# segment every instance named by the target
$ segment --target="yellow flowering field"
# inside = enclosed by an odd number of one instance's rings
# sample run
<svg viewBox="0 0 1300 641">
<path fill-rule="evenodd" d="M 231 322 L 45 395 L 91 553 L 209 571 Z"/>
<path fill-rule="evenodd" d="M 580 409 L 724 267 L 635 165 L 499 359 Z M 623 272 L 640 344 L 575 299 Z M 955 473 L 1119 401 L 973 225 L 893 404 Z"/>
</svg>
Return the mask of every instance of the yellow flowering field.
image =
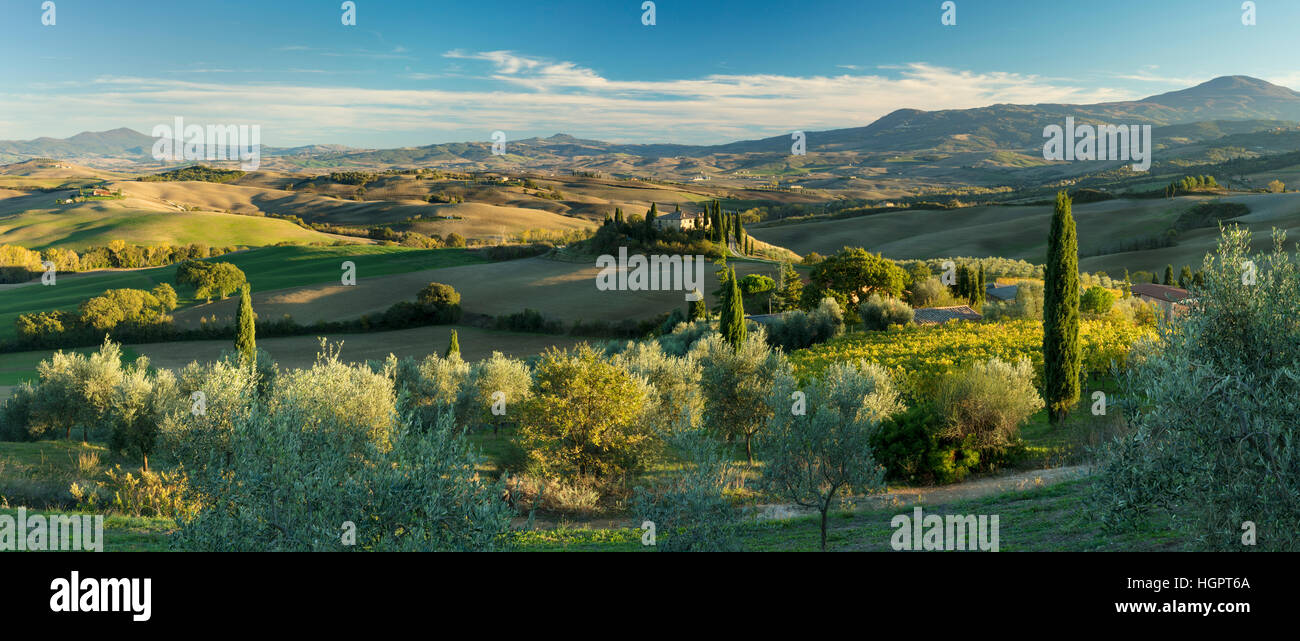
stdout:
<svg viewBox="0 0 1300 641">
<path fill-rule="evenodd" d="M 1042 322 L 1037 320 L 1018 320 L 1001 323 L 951 323 L 937 326 L 896 328 L 885 332 L 866 332 L 849 334 L 813 347 L 793 352 L 790 357 L 801 379 L 815 376 L 830 363 L 860 359 L 881 364 L 905 387 L 915 389 L 943 373 L 969 363 L 995 357 L 1010 361 L 1030 357 L 1041 379 L 1042 359 Z M 1154 328 L 1104 320 L 1083 320 L 1080 333 L 1084 374 L 1108 372 L 1112 360 L 1124 365 L 1130 345 L 1141 337 L 1155 335 Z"/>
</svg>

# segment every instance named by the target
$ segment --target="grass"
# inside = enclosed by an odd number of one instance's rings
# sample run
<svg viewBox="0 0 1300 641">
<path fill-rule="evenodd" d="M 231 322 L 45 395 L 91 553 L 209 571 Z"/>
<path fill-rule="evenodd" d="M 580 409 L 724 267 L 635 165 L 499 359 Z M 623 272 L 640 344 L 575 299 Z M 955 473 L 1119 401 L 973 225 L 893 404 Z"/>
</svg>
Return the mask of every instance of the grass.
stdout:
<svg viewBox="0 0 1300 641">
<path fill-rule="evenodd" d="M 1140 527 L 1125 531 L 1104 532 L 1087 508 L 1092 481 L 1081 479 L 1039 488 L 944 504 L 921 506 L 926 514 L 986 515 L 999 517 L 999 550 L 1004 551 L 1167 551 L 1179 548 L 1181 538 L 1166 520 L 1155 519 Z M 912 515 L 912 506 L 852 511 L 836 510 L 829 521 L 827 550 L 832 551 L 890 551 L 895 528 L 889 524 L 897 514 Z M 548 531 L 519 532 L 514 536 L 521 550 L 532 551 L 649 551 L 640 542 L 641 530 L 634 528 L 610 529 L 586 529 L 567 526 Z M 779 521 L 748 522 L 739 529 L 740 547 L 746 551 L 817 551 L 819 547 L 819 517 L 811 516 Z"/>
<path fill-rule="evenodd" d="M 255 292 L 338 281 L 343 260 L 356 263 L 358 278 L 487 262 L 463 249 L 422 250 L 393 246 L 343 245 L 322 247 L 302 246 L 269 247 L 226 255 L 208 260 L 232 263 L 244 271 Z M 82 302 L 107 290 L 122 288 L 150 289 L 160 283 L 174 283 L 176 265 L 149 269 L 109 272 L 82 276 L 61 277 L 53 287 L 34 284 L 10 289 L 0 296 L 0 339 L 16 338 L 14 322 L 20 314 L 42 311 L 75 309 Z M 191 298 L 181 298 L 182 307 L 195 301 Z M 178 291 L 183 297 L 190 293 L 182 288 Z"/>
<path fill-rule="evenodd" d="M 165 551 L 169 549 L 167 535 L 175 526 L 173 519 L 157 517 L 140 517 L 111 514 L 104 517 L 103 546 L 104 551 L 125 552 L 148 552 Z M 51 515 L 87 515 L 92 513 L 69 511 L 48 511 L 39 510 L 27 512 L 29 518 L 34 514 Z M 17 516 L 17 509 L 0 509 L 0 515 Z"/>
</svg>

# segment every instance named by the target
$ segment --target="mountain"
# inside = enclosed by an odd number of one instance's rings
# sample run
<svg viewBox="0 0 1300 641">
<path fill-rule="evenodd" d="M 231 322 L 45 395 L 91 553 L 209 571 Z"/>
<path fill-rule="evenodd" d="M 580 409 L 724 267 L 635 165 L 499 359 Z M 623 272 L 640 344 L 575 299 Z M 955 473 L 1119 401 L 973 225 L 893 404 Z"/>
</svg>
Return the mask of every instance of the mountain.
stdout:
<svg viewBox="0 0 1300 641">
<path fill-rule="evenodd" d="M 1157 149 L 1188 147 L 1184 156 L 1204 153 L 1204 141 L 1295 127 L 1300 118 L 1300 93 L 1250 76 L 1225 76 L 1182 90 L 1154 95 L 1139 100 L 1091 104 L 998 104 L 979 108 L 926 111 L 900 108 L 865 126 L 806 132 L 809 157 L 819 157 L 825 177 L 857 175 L 862 167 L 877 167 L 879 173 L 916 175 L 931 170 L 975 170 L 987 181 L 1003 182 L 1009 173 L 1044 166 L 1040 153 L 1043 127 L 1074 117 L 1079 124 L 1151 124 Z M 803 175 L 807 159 L 790 158 L 791 138 L 789 134 L 717 145 L 617 144 L 565 135 L 508 141 L 506 156 L 494 156 L 489 141 L 448 143 L 395 149 L 363 150 L 333 145 L 312 145 L 290 148 L 262 148 L 264 167 L 276 169 L 373 168 L 432 166 L 473 170 L 546 169 L 551 171 L 572 169 L 681 178 L 749 171 L 750 175 Z M 153 138 L 126 128 L 97 133 L 85 132 L 67 139 L 40 138 L 28 141 L 0 141 L 0 160 L 10 161 L 41 157 L 73 159 L 89 165 L 94 158 L 116 158 L 156 166 L 149 156 Z M 1052 171 L 1084 171 L 1080 168 L 1057 168 Z M 960 179 L 978 181 L 978 177 L 964 176 Z"/>
</svg>

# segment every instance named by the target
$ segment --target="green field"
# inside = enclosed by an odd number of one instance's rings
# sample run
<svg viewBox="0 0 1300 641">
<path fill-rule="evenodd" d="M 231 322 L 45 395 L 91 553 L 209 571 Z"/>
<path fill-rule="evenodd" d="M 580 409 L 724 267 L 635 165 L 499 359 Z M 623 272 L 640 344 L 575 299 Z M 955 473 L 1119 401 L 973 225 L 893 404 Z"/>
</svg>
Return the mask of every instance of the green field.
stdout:
<svg viewBox="0 0 1300 641">
<path fill-rule="evenodd" d="M 393 246 L 349 245 L 320 247 L 290 246 L 261 248 L 210 259 L 234 264 L 245 272 L 255 292 L 339 281 L 343 261 L 354 261 L 359 275 L 368 277 L 480 263 L 486 260 L 463 249 L 420 250 Z M 16 337 L 14 322 L 20 314 L 59 309 L 74 309 L 83 301 L 109 289 L 124 288 L 149 289 L 163 282 L 174 283 L 176 265 L 150 269 L 100 273 L 81 276 L 71 275 L 60 278 L 55 286 L 44 286 L 37 283 L 4 290 L 0 295 L 0 340 Z M 182 306 L 193 302 L 182 289 Z"/>
</svg>

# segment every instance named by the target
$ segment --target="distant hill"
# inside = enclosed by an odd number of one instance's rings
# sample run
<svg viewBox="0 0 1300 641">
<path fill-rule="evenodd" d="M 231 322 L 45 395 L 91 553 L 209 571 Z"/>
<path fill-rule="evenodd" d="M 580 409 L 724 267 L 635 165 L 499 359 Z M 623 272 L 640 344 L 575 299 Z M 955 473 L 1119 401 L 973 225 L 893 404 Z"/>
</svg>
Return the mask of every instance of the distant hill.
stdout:
<svg viewBox="0 0 1300 641">
<path fill-rule="evenodd" d="M 1096 169 L 1096 165 L 1041 166 L 1042 129 L 1049 124 L 1062 124 L 1068 115 L 1082 123 L 1149 124 L 1155 128 L 1157 150 L 1191 146 L 1170 155 L 1206 162 L 1242 155 L 1237 151 L 1196 146 L 1205 141 L 1295 127 L 1300 118 L 1300 92 L 1246 76 L 1223 76 L 1186 89 L 1154 95 L 1139 100 L 1081 105 L 1063 104 L 1000 104 L 977 108 L 928 111 L 901 108 L 864 126 L 806 132 L 809 157 L 791 158 L 789 134 L 717 145 L 685 145 L 665 143 L 625 144 L 580 138 L 564 134 L 508 142 L 506 155 L 494 156 L 489 141 L 447 143 L 394 149 L 364 150 L 333 145 L 312 145 L 288 148 L 262 148 L 263 169 L 284 172 L 346 168 L 368 169 L 436 167 L 464 170 L 583 170 L 613 175 L 646 176 L 687 180 L 699 176 L 746 176 L 758 180 L 849 180 L 867 174 L 911 179 L 921 184 L 1016 184 L 1025 180 L 1053 180 Z M 37 157 L 88 160 L 94 158 L 132 159 L 140 163 L 157 165 L 149 156 L 153 139 L 128 128 L 103 132 L 85 132 L 67 139 L 40 138 L 28 141 L 0 141 L 0 161 Z"/>
</svg>

